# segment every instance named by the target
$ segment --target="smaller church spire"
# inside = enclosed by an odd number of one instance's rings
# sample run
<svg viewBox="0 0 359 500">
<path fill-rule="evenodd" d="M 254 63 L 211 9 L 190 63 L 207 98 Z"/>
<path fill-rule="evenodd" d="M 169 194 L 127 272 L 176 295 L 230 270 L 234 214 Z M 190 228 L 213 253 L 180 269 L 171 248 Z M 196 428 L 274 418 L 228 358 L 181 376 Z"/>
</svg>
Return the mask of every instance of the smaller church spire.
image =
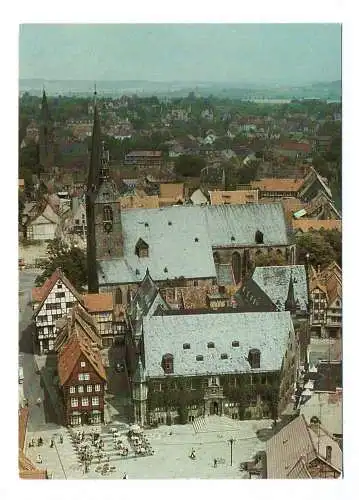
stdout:
<svg viewBox="0 0 359 500">
<path fill-rule="evenodd" d="M 134 377 L 134 382 L 140 383 L 144 383 L 146 379 L 146 373 L 144 368 L 143 367 L 142 362 L 140 357 L 138 363 Z"/>
<path fill-rule="evenodd" d="M 292 269 L 291 271 L 287 298 L 285 304 L 285 310 L 290 312 L 295 313 L 297 308 L 295 299 L 294 294 L 294 289 L 293 278 Z"/>
</svg>

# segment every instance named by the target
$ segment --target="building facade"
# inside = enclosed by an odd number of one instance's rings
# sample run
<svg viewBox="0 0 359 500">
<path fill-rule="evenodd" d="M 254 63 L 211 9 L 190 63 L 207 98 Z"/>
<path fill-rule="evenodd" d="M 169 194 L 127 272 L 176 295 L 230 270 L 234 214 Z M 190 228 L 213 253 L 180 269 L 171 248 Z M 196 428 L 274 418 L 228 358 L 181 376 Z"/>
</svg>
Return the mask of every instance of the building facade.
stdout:
<svg viewBox="0 0 359 500">
<path fill-rule="evenodd" d="M 135 418 L 142 424 L 152 425 L 178 422 L 185 423 L 198 417 L 212 414 L 225 415 L 239 419 L 275 417 L 286 405 L 292 393 L 297 374 L 298 354 L 298 344 L 289 313 L 229 313 L 173 315 L 163 312 L 144 319 L 142 329 L 143 334 L 142 359 L 139 363 L 132 384 Z"/>
<path fill-rule="evenodd" d="M 92 346 L 91 344 L 85 337 L 74 332 L 58 353 L 58 363 L 57 367 L 64 411 L 65 425 L 98 424 L 104 422 L 104 414 L 106 379 L 106 375 L 98 348 Z"/>
<path fill-rule="evenodd" d="M 80 295 L 64 275 L 61 269 L 57 269 L 50 278 L 46 280 L 42 287 L 32 288 L 32 305 L 34 312 L 33 317 L 35 324 L 35 336 L 34 341 L 35 349 L 41 354 L 46 354 L 54 349 L 54 343 L 57 336 L 57 330 L 56 325 L 57 321 L 68 314 L 73 307 L 77 304 L 83 305 L 83 299 Z"/>
</svg>

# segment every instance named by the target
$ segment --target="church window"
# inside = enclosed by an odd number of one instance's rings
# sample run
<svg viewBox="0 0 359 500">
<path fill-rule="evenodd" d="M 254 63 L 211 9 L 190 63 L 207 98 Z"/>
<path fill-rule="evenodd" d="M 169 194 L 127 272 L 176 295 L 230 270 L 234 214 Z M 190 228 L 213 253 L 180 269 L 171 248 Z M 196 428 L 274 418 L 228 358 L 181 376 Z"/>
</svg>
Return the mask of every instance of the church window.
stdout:
<svg viewBox="0 0 359 500">
<path fill-rule="evenodd" d="M 110 232 L 112 232 L 113 226 L 113 214 L 111 206 L 107 205 L 105 205 L 103 209 L 103 222 L 104 230 L 109 233 Z"/>
<path fill-rule="evenodd" d="M 121 288 L 117 288 L 116 290 L 115 297 L 115 303 L 118 304 L 122 304 L 122 293 Z"/>
<path fill-rule="evenodd" d="M 241 280 L 241 256 L 238 252 L 234 252 L 232 256 L 232 269 L 234 276 L 236 284 Z"/>
</svg>

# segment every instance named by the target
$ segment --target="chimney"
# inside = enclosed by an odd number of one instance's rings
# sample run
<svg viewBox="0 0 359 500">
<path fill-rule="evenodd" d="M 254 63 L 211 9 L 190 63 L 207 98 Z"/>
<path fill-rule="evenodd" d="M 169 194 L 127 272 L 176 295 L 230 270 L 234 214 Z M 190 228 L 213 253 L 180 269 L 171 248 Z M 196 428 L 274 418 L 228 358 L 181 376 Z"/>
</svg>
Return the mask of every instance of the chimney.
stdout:
<svg viewBox="0 0 359 500">
<path fill-rule="evenodd" d="M 330 446 L 326 446 L 326 461 L 330 463 L 331 462 L 332 452 L 332 447 Z"/>
</svg>

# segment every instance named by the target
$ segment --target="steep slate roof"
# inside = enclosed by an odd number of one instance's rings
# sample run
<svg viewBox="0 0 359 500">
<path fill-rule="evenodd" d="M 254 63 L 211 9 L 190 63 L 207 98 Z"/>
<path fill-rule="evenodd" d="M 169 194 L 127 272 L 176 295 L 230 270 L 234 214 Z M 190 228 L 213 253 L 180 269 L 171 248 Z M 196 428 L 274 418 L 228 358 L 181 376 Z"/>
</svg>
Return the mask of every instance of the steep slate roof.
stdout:
<svg viewBox="0 0 359 500">
<path fill-rule="evenodd" d="M 323 361 L 317 365 L 317 371 L 314 382 L 314 391 L 322 392 L 321 391 L 335 392 L 337 388 L 342 388 L 342 361 L 333 361 L 329 362 Z"/>
<path fill-rule="evenodd" d="M 174 358 L 174 376 L 189 375 L 187 376 L 226 373 L 256 372 L 280 370 L 283 358 L 287 348 L 289 334 L 293 334 L 293 326 L 289 312 L 275 312 L 271 313 L 228 313 L 162 316 L 154 316 L 144 319 L 143 327 L 144 337 L 145 365 L 149 377 L 160 377 L 165 375 L 161 366 L 162 356 L 167 353 L 171 353 Z M 258 348 L 261 352 L 260 368 L 252 370 L 247 359 L 250 348 Z M 215 342 L 215 348 L 207 348 L 207 342 Z M 239 347 L 232 347 L 232 341 L 239 341 Z M 196 355 L 203 355 L 203 361 L 196 361 Z M 190 343 L 190 349 L 182 349 L 185 343 Z M 229 359 L 221 359 L 221 354 L 227 354 Z"/>
<path fill-rule="evenodd" d="M 40 310 L 43 303 L 46 299 L 51 291 L 58 280 L 61 280 L 62 282 L 71 292 L 82 305 L 83 303 L 83 299 L 82 297 L 66 277 L 62 271 L 61 268 L 57 268 L 51 276 L 52 277 L 47 278 L 43 285 L 40 287 L 36 287 L 32 289 L 32 302 L 42 302 L 34 314 L 34 318 Z"/>
<path fill-rule="evenodd" d="M 83 295 L 84 303 L 85 308 L 90 312 L 104 312 L 113 311 L 113 295 L 110 293 L 101 293 L 97 294 L 87 294 Z"/>
<path fill-rule="evenodd" d="M 264 245 L 285 245 L 289 244 L 283 209 L 280 203 L 264 204 L 251 203 L 242 205 L 202 206 L 174 206 L 157 209 L 134 209 L 121 213 L 124 244 L 124 259 L 98 260 L 98 276 L 100 285 L 111 283 L 133 283 L 141 281 L 148 267 L 152 277 L 156 281 L 178 278 L 217 277 L 211 247 L 256 246 L 255 234 L 258 229 L 264 234 Z M 140 237 L 149 245 L 149 256 L 140 258 L 135 253 L 135 246 Z"/>
<path fill-rule="evenodd" d="M 152 279 L 147 268 L 147 271 L 137 291 L 131 302 L 130 310 L 130 314 L 136 319 L 140 319 L 148 314 L 156 298 L 156 297 L 160 296 L 160 302 L 167 310 L 169 307 L 163 299 L 159 292 L 158 288 Z"/>
<path fill-rule="evenodd" d="M 252 278 L 271 300 L 276 306 L 279 299 L 281 305 L 278 310 L 284 310 L 286 301 L 288 296 L 288 292 L 291 274 L 293 278 L 294 299 L 299 301 L 300 309 L 302 311 L 307 311 L 308 301 L 307 281 L 305 267 L 304 265 L 294 265 L 292 266 L 278 266 L 256 267 L 252 275 Z"/>
<path fill-rule="evenodd" d="M 220 247 L 241 245 L 246 246 L 256 246 L 255 238 L 255 234 L 257 230 L 261 231 L 264 236 L 264 245 L 288 245 L 288 239 L 283 208 L 280 203 L 265 204 L 255 203 L 247 203 L 249 204 L 235 205 L 207 206 L 202 208 L 205 212 L 207 221 L 208 233 L 213 247 Z M 232 236 L 236 237 L 234 241 L 231 240 Z"/>
<path fill-rule="evenodd" d="M 233 273 L 232 266 L 229 264 L 216 264 L 217 281 L 218 285 L 231 285 L 235 284 L 235 281 Z"/>
<path fill-rule="evenodd" d="M 316 445 L 318 441 L 318 436 L 308 427 L 303 415 L 300 415 L 284 427 L 267 442 L 266 450 L 267 458 L 267 479 L 293 479 L 306 477 L 306 472 L 303 472 L 303 467 L 298 467 L 298 461 L 303 460 L 302 466 L 307 467 L 310 462 L 319 456 L 325 462 L 326 445 L 332 446 L 332 465 L 340 471 L 342 467 L 342 454 L 337 442 L 322 431 L 319 438 L 319 453 L 317 453 Z"/>
</svg>

